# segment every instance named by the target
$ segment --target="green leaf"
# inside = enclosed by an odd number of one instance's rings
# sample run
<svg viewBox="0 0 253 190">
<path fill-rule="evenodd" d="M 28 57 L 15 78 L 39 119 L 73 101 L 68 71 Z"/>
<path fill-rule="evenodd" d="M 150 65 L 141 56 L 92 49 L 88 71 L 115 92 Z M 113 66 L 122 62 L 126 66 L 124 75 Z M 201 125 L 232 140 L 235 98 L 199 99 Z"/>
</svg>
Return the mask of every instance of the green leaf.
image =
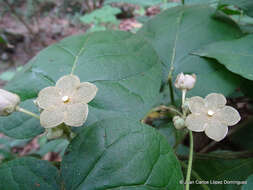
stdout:
<svg viewBox="0 0 253 190">
<path fill-rule="evenodd" d="M 106 120 L 98 122 L 89 127 L 85 128 L 70 144 L 63 159 L 61 168 L 62 174 L 65 184 L 65 188 L 69 190 L 92 190 L 96 189 L 105 190 L 111 189 L 120 190 L 182 190 L 183 186 L 178 183 L 182 178 L 182 174 L 179 163 L 165 138 L 158 133 L 155 129 L 135 121 L 124 118 L 113 118 L 115 119 Z"/>
<path fill-rule="evenodd" d="M 142 6 L 153 6 L 159 4 L 164 3 L 164 0 L 105 0 L 104 4 L 105 2 L 105 4 L 116 3 L 123 3 L 134 4 Z"/>
<path fill-rule="evenodd" d="M 35 151 L 31 153 L 37 154 L 41 156 L 43 156 L 49 152 L 53 152 L 60 153 L 61 157 L 62 156 L 65 150 L 69 143 L 69 141 L 65 139 L 57 139 L 49 141 L 48 142 L 40 146 L 40 149 L 36 151 Z"/>
<path fill-rule="evenodd" d="M 227 41 L 223 41 L 212 43 L 200 49 L 193 52 L 195 54 L 203 57 L 207 57 L 212 58 L 217 60 L 222 64 L 229 70 L 234 73 L 238 74 L 243 77 L 250 80 L 253 80 L 253 62 L 252 64 L 253 54 L 252 48 L 253 40 L 253 35 L 249 35 L 242 38 L 235 40 Z"/>
<path fill-rule="evenodd" d="M 253 159 L 237 159 L 233 160 L 215 159 L 208 159 L 204 160 L 195 160 L 193 167 L 193 170 L 195 170 L 203 180 L 208 182 L 208 184 L 207 184 L 211 190 L 237 190 L 241 187 L 234 183 L 239 182 L 241 182 L 245 181 L 250 174 L 252 174 L 253 170 Z M 200 189 L 202 190 L 202 187 L 199 185 L 193 185 L 191 189 L 195 190 Z M 216 185 L 218 184 L 210 184 L 216 181 L 221 181 L 219 182 L 223 184 Z M 226 184 L 230 182 L 235 184 Z"/>
<path fill-rule="evenodd" d="M 252 190 L 253 188 L 253 174 L 249 176 L 247 180 L 247 184 L 245 184 L 242 186 L 242 190 Z"/>
<path fill-rule="evenodd" d="M 1 165 L 0 170 L 0 189 L 3 190 L 60 190 L 60 187 L 57 183 L 58 178 L 59 178 L 57 169 L 51 165 L 46 161 L 38 160 L 33 158 L 27 157 L 17 159 L 13 160 Z"/>
<path fill-rule="evenodd" d="M 234 5 L 244 10 L 246 14 L 250 15 L 248 16 L 253 16 L 253 1 L 249 0 L 222 0 L 218 3 L 221 5 Z"/>
<path fill-rule="evenodd" d="M 65 39 L 49 47 L 42 51 L 28 63 L 22 71 L 18 73 L 14 79 L 9 83 L 6 88 L 20 95 L 23 100 L 31 98 L 35 98 L 40 90 L 48 86 L 53 86 L 58 79 L 64 75 L 69 75 L 73 69 L 75 75 L 79 76 L 81 81 L 94 83 L 98 88 L 98 92 L 94 100 L 89 103 L 89 113 L 87 122 L 84 124 L 88 125 L 104 118 L 119 116 L 129 116 L 139 120 L 145 115 L 154 104 L 154 100 L 159 94 L 160 86 L 162 77 L 161 74 L 161 65 L 158 57 L 153 49 L 143 38 L 137 37 L 130 33 L 117 31 L 107 31 L 103 32 L 97 32 L 84 35 L 73 36 Z"/>
<path fill-rule="evenodd" d="M 207 3 L 212 5 L 217 4 L 219 0 L 185 0 L 185 4 L 203 4 Z"/>
<path fill-rule="evenodd" d="M 89 24 L 94 23 L 92 24 L 106 23 L 110 23 L 117 24 L 118 22 L 117 18 L 116 17 L 117 14 L 121 13 L 121 10 L 118 8 L 112 7 L 108 5 L 106 5 L 99 9 L 95 10 L 92 12 L 88 14 L 83 15 L 85 16 L 80 17 L 80 20 L 84 23 Z"/>
<path fill-rule="evenodd" d="M 9 81 L 15 76 L 16 72 L 21 70 L 22 68 L 22 66 L 18 67 L 17 69 L 13 70 L 11 69 L 4 72 L 0 74 L 0 79 L 5 81 Z"/>
<path fill-rule="evenodd" d="M 240 36 L 242 34 L 236 25 L 223 22 L 212 17 L 215 11 L 216 10 L 206 5 L 196 5 L 192 6 L 185 6 L 175 7 L 163 12 L 145 23 L 143 27 L 138 33 L 139 36 L 143 36 L 152 44 L 163 63 L 164 77 L 164 83 L 167 79 L 170 69 L 173 69 L 174 79 L 179 72 L 192 73 L 196 73 L 197 77 L 197 82 L 195 88 L 190 91 L 188 95 L 193 95 L 204 96 L 211 92 L 218 92 L 227 95 L 233 92 L 238 85 L 239 84 L 238 77 L 227 71 L 221 66 L 211 60 L 207 60 L 190 54 L 190 52 L 212 42 L 223 40 L 230 40 Z"/>
<path fill-rule="evenodd" d="M 168 122 L 170 123 L 160 125 L 157 127 L 156 127 L 161 134 L 165 136 L 168 141 L 169 145 L 172 146 L 172 147 L 181 142 L 187 132 L 188 131 L 182 130 L 177 130 L 174 126 L 172 122 Z"/>
<path fill-rule="evenodd" d="M 20 112 L 14 112 L 9 116 L 0 118 L 0 132 L 10 137 L 18 139 L 25 139 L 33 137 L 38 135 L 44 132 L 44 127 L 43 129 L 40 125 L 40 121 L 37 119 Z M 23 102 L 22 102 L 20 106 L 36 113 L 39 113 L 37 108 L 34 104 L 32 100 L 27 100 Z"/>
</svg>

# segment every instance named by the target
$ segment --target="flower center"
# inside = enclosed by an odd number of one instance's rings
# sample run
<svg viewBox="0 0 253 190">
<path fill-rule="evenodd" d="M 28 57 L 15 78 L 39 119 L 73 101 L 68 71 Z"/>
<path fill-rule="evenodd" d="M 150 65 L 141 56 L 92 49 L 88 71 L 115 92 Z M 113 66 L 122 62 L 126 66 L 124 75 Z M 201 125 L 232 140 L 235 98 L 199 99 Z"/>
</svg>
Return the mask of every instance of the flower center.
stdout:
<svg viewBox="0 0 253 190">
<path fill-rule="evenodd" d="M 212 116 L 214 115 L 214 111 L 210 110 L 208 110 L 207 115 L 211 117 Z"/>
<path fill-rule="evenodd" d="M 63 95 L 62 100 L 64 103 L 68 103 L 70 99 L 69 96 L 64 96 Z"/>
</svg>

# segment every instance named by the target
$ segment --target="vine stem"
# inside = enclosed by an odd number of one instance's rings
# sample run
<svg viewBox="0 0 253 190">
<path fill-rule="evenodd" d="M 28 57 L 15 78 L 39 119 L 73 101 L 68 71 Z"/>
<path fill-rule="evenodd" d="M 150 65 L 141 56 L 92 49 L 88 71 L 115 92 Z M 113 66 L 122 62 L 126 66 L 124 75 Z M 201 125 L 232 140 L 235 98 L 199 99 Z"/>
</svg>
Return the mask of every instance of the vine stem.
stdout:
<svg viewBox="0 0 253 190">
<path fill-rule="evenodd" d="M 40 119 L 40 116 L 36 114 L 25 109 L 18 106 L 16 107 L 16 111 L 18 111 L 26 114 L 38 119 Z"/>
<path fill-rule="evenodd" d="M 190 189 L 189 185 L 190 187 L 190 180 L 192 167 L 193 153 L 193 136 L 192 131 L 189 131 L 190 141 L 190 150 L 188 164 L 186 179 L 186 190 L 189 190 Z"/>
<path fill-rule="evenodd" d="M 171 104 L 174 105 L 175 105 L 174 93 L 173 89 L 172 78 L 172 73 L 170 73 L 168 79 L 168 81 L 170 92 Z"/>
<path fill-rule="evenodd" d="M 203 181 L 203 180 L 196 171 L 192 170 L 192 174 L 195 178 L 196 179 L 199 181 Z M 206 184 L 202 183 L 203 184 L 199 184 L 203 187 L 204 190 L 210 190 L 208 186 Z M 187 165 L 183 162 L 181 162 L 181 166 L 186 169 L 187 167 Z"/>
</svg>

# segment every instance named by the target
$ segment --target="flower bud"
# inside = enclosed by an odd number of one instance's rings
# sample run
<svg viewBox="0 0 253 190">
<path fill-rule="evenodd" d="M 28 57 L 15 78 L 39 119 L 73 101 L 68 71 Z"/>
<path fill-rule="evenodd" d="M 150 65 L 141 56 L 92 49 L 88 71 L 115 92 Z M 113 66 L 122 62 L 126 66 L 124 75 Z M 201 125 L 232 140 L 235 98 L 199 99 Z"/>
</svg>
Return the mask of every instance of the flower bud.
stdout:
<svg viewBox="0 0 253 190">
<path fill-rule="evenodd" d="M 17 95 L 8 91 L 1 89 L 0 90 L 0 116 L 7 116 L 11 114 L 11 113 L 15 111 L 16 108 L 20 102 L 20 97 Z"/>
<path fill-rule="evenodd" d="M 189 75 L 188 74 L 184 75 L 185 74 L 182 73 L 178 74 L 178 75 L 175 82 L 175 87 L 180 89 L 183 90 L 189 90 L 193 88 L 196 82 L 196 76 L 195 74 Z"/>
<path fill-rule="evenodd" d="M 181 129 L 185 128 L 185 120 L 179 116 L 174 116 L 173 119 L 173 123 L 176 129 Z"/>
</svg>

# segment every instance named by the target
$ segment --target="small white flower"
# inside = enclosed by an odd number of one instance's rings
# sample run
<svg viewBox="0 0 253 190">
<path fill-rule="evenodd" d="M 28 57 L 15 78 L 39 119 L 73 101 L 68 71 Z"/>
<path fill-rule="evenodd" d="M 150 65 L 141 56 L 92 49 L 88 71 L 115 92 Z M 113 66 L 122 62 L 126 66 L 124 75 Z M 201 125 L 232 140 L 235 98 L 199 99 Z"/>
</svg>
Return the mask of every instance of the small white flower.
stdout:
<svg viewBox="0 0 253 190">
<path fill-rule="evenodd" d="M 220 141 L 225 138 L 228 131 L 228 127 L 237 124 L 241 118 L 237 110 L 230 106 L 226 106 L 226 98 L 222 94 L 212 93 L 205 97 L 205 99 L 197 96 L 189 99 L 189 107 L 191 114 L 187 116 L 185 123 L 186 127 L 191 131 L 200 132 L 205 131 L 205 134 L 210 138 L 216 141 Z"/>
<path fill-rule="evenodd" d="M 0 116 L 7 116 L 9 115 L 17 109 L 15 108 L 19 105 L 20 101 L 20 97 L 17 95 L 5 90 L 1 89 L 0 90 Z"/>
<path fill-rule="evenodd" d="M 56 83 L 56 87 L 52 86 L 44 88 L 40 91 L 37 99 L 36 100 L 36 105 L 43 110 L 40 116 L 40 121 L 42 126 L 46 128 L 50 128 L 55 127 L 63 123 L 70 126 L 77 127 L 82 126 L 87 118 L 88 112 L 88 107 L 87 103 L 91 101 L 96 95 L 98 88 L 93 84 L 86 82 L 80 83 L 80 79 L 74 75 L 68 75 L 61 77 Z"/>
<path fill-rule="evenodd" d="M 179 75 L 178 73 L 175 83 L 175 87 L 180 89 L 183 90 L 189 90 L 193 88 L 196 82 L 196 76 L 195 74 L 189 75 L 188 74 L 184 75 L 185 74 L 181 73 Z"/>
</svg>

